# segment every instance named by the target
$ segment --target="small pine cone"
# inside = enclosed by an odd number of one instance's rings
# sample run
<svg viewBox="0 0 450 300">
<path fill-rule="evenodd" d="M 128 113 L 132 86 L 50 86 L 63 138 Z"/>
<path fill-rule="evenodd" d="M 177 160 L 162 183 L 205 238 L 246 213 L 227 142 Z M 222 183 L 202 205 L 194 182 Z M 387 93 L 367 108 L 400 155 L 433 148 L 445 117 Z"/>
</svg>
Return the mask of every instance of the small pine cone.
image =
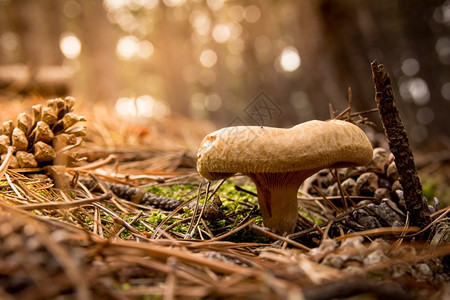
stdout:
<svg viewBox="0 0 450 300">
<path fill-rule="evenodd" d="M 18 128 L 14 128 L 11 138 L 12 140 L 12 146 L 14 146 L 18 152 L 19 151 L 24 150 L 24 151 L 27 150 L 28 145 L 28 141 L 26 136 L 24 132 L 20 129 Z"/>
<path fill-rule="evenodd" d="M 54 149 L 49 145 L 43 142 L 39 141 L 34 144 L 34 155 L 35 159 L 38 163 L 51 161 L 56 157 L 56 153 Z"/>
<path fill-rule="evenodd" d="M 16 127 L 23 131 L 25 133 L 29 132 L 28 131 L 31 127 L 32 120 L 30 116 L 26 113 L 22 113 L 18 115 L 17 120 L 17 125 Z"/>
<path fill-rule="evenodd" d="M 42 121 L 48 124 L 48 125 L 52 125 L 56 123 L 57 119 L 57 115 L 55 110 L 50 107 L 43 107 L 42 110 Z"/>
<path fill-rule="evenodd" d="M 15 155 L 17 159 L 19 167 L 22 168 L 33 168 L 37 167 L 38 164 L 33 154 L 25 152 L 26 151 L 18 151 Z"/>
<path fill-rule="evenodd" d="M 10 137 L 5 135 L 1 135 L 0 138 L 0 154 L 8 153 L 7 152 L 7 150 L 11 143 L 10 142 Z"/>
<path fill-rule="evenodd" d="M 8 121 L 3 122 L 2 127 L 2 134 L 9 136 L 11 136 L 12 133 L 14 128 L 14 125 L 12 120 L 8 120 Z"/>
<path fill-rule="evenodd" d="M 53 140 L 54 136 L 53 132 L 47 123 L 40 121 L 38 121 L 36 127 L 36 134 L 35 141 L 41 141 L 45 143 L 49 143 Z"/>
</svg>

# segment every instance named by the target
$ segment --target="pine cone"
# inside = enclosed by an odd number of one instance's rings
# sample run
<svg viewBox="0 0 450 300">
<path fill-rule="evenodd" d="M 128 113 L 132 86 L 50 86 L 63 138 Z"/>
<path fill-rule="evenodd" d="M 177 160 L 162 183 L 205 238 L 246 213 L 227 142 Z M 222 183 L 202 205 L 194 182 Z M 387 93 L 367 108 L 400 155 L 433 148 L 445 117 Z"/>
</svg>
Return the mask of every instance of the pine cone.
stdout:
<svg viewBox="0 0 450 300">
<path fill-rule="evenodd" d="M 30 114 L 26 113 L 22 113 L 18 115 L 16 122 L 9 120 L 0 125 L 0 154 L 3 161 L 10 146 L 14 147 L 13 156 L 9 165 L 10 168 L 38 168 L 53 164 L 56 159 L 59 164 L 67 164 L 67 151 L 81 144 L 83 138 L 86 134 L 86 126 L 78 126 L 79 122 L 86 121 L 84 117 L 76 115 L 73 110 L 75 100 L 72 96 L 64 99 L 59 98 L 48 100 L 46 106 L 38 105 L 34 105 Z"/>
<path fill-rule="evenodd" d="M 16 214 L 8 214 L 0 211 L 0 244 L 0 264 L 2 268 L 0 275 L 1 299 L 31 298 L 36 299 L 53 299 L 60 292 L 59 287 L 53 290 L 49 285 L 58 286 L 58 282 L 71 283 L 70 277 L 67 273 L 67 269 L 60 253 L 63 251 L 67 253 L 76 265 L 81 266 L 85 264 L 83 258 L 85 252 L 76 240 L 71 240 L 69 232 L 56 227 L 48 227 L 44 224 Z M 63 287 L 69 294 L 76 289 L 70 285 Z M 59 253 L 52 244 L 56 243 L 60 246 Z"/>
</svg>

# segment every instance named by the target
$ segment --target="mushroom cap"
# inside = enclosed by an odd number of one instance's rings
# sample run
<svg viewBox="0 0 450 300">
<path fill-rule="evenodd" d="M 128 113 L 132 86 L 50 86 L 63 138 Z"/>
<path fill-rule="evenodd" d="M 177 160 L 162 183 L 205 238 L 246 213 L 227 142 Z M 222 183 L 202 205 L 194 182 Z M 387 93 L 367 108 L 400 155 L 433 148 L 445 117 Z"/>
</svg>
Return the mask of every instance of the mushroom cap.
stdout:
<svg viewBox="0 0 450 300">
<path fill-rule="evenodd" d="M 373 152 L 372 146 L 364 132 L 360 128 L 353 124 L 345 121 L 337 120 L 324 121 L 312 120 L 287 129 L 256 126 L 240 126 L 223 128 L 207 135 L 203 140 L 197 153 L 197 169 L 201 176 L 210 180 L 226 178 L 238 172 L 246 174 L 253 173 L 284 173 L 304 170 L 308 171 L 326 168 L 366 165 L 372 160 Z"/>
</svg>

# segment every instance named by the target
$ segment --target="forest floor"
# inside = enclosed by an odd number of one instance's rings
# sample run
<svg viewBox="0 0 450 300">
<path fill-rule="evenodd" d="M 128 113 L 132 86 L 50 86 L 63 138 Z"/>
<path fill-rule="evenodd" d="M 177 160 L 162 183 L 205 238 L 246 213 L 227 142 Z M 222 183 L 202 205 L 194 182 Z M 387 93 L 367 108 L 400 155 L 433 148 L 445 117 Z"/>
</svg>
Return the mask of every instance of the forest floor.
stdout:
<svg viewBox="0 0 450 300">
<path fill-rule="evenodd" d="M 428 227 L 420 228 L 411 225 L 401 189 L 395 183 L 399 175 L 387 170 L 393 161 L 382 137 L 374 137 L 374 159 L 368 167 L 321 171 L 303 184 L 298 195 L 300 211 L 296 232 L 287 236 L 281 236 L 263 227 L 254 185 L 246 176 L 238 175 L 226 180 L 209 184 L 197 174 L 195 166 L 195 154 L 203 136 L 216 128 L 208 122 L 176 118 L 132 123 L 115 117 L 115 113 L 101 105 L 81 105 L 76 103 L 75 112 L 86 117 L 87 134 L 82 144 L 71 149 L 71 165 L 49 165 L 45 167 L 6 169 L 2 157 L 0 211 L 0 299 L 324 299 L 450 299 L 450 245 L 449 158 L 436 159 L 436 155 L 418 153 L 416 157 L 425 195 L 429 201 L 431 221 Z M 9 108 L 0 112 L 0 121 L 15 120 L 21 112 L 30 112 L 33 105 L 46 103 L 43 99 L 29 98 L 24 100 L 2 101 L 1 106 Z"/>
</svg>

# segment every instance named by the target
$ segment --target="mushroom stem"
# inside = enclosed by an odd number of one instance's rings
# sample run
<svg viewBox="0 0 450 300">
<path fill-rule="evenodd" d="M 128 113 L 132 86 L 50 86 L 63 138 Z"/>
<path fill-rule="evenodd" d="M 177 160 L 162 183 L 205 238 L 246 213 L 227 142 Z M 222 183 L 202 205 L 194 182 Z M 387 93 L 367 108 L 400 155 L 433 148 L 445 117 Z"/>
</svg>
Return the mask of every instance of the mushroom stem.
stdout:
<svg viewBox="0 0 450 300">
<path fill-rule="evenodd" d="M 273 229 L 280 234 L 286 233 L 289 234 L 295 231 L 298 215 L 297 192 L 302 182 L 318 170 L 306 170 L 306 171 L 279 173 L 251 173 L 247 174 L 253 181 L 256 185 L 260 209 L 263 218 L 264 226 Z"/>
</svg>

